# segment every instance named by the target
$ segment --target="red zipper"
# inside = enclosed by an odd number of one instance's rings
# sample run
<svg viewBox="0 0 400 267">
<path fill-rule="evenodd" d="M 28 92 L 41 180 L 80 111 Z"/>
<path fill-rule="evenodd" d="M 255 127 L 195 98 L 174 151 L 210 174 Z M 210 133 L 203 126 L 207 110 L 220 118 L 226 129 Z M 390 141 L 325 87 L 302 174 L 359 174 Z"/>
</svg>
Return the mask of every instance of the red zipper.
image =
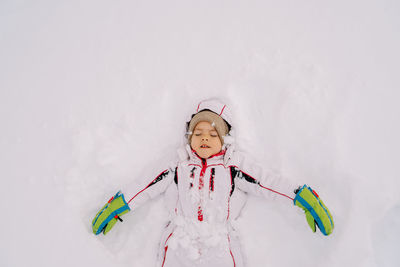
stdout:
<svg viewBox="0 0 400 267">
<path fill-rule="evenodd" d="M 207 161 L 206 159 L 202 159 L 202 168 L 200 173 L 199 182 L 199 191 L 201 191 L 204 187 L 204 176 L 207 166 Z M 203 221 L 202 201 L 202 195 L 200 192 L 200 201 L 198 209 L 198 219 L 199 221 Z"/>
</svg>

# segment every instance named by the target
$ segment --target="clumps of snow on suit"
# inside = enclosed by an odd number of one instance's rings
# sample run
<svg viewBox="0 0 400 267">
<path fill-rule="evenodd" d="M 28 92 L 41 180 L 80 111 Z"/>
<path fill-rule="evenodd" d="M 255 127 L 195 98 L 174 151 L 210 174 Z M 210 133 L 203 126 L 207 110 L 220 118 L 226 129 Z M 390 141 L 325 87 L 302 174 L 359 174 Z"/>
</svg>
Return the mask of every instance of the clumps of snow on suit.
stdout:
<svg viewBox="0 0 400 267">
<path fill-rule="evenodd" d="M 177 216 L 174 221 L 175 229 L 168 243 L 169 249 L 174 250 L 180 253 L 183 252 L 183 256 L 188 258 L 191 260 L 199 260 L 202 254 L 208 254 L 210 251 L 221 250 L 225 252 L 229 251 L 228 230 L 226 223 L 204 222 L 206 221 L 201 222 L 193 219 L 185 218 L 181 216 Z"/>
</svg>

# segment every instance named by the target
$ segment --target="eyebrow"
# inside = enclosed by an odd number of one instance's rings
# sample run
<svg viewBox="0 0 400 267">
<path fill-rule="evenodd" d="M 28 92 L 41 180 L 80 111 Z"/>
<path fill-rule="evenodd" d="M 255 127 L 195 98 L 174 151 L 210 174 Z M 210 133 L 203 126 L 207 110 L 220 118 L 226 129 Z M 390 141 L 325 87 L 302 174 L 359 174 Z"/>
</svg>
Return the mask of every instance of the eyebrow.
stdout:
<svg viewBox="0 0 400 267">
<path fill-rule="evenodd" d="M 204 131 L 208 129 L 199 128 L 196 128 L 194 131 L 200 130 L 198 131 Z M 208 131 L 214 131 L 218 132 L 214 129 L 212 129 L 210 130 Z"/>
</svg>

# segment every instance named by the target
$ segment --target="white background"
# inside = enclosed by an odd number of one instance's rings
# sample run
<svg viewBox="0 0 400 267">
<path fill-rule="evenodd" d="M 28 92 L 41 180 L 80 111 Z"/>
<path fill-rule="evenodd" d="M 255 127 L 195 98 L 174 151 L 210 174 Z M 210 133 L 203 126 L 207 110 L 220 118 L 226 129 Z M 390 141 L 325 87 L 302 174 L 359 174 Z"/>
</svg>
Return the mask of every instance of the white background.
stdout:
<svg viewBox="0 0 400 267">
<path fill-rule="evenodd" d="M 249 267 L 270 266 L 330 266 L 398 266 L 400 261 L 398 240 L 400 235 L 399 120 L 400 4 L 395 0 L 275 1 L 181 0 L 158 1 L 98 0 L 94 1 L 0 0 L 0 7 L 0 237 L 0 266 L 154 266 L 165 214 L 160 197 L 131 213 L 105 237 L 91 234 L 91 220 L 103 203 L 124 184 L 159 170 L 159 161 L 173 159 L 183 139 L 185 120 L 201 99 L 218 96 L 230 106 L 234 117 L 238 147 L 269 168 L 277 170 L 297 184 L 307 183 L 317 190 L 335 218 L 335 231 L 328 237 L 310 231 L 300 209 L 251 197 L 237 223 Z"/>
</svg>

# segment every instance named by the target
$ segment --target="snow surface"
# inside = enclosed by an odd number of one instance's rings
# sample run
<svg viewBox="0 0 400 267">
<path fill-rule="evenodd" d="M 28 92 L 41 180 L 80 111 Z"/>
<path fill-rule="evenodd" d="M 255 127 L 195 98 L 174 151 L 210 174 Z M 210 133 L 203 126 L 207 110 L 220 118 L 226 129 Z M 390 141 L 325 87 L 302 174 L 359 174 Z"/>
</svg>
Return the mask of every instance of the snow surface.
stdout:
<svg viewBox="0 0 400 267">
<path fill-rule="evenodd" d="M 1 0 L 0 5 L 0 164 L 1 175 L 0 266 L 154 266 L 159 240 L 166 218 L 161 197 L 131 213 L 106 236 L 93 236 L 90 227 L 91 220 L 103 203 L 123 185 L 134 179 L 142 179 L 147 173 L 158 170 L 160 161 L 172 159 L 182 141 L 185 119 L 201 99 L 218 96 L 230 105 L 236 124 L 237 147 L 299 184 L 307 183 L 316 189 L 333 214 L 336 228 L 329 238 L 309 230 L 301 210 L 251 196 L 237 224 L 249 267 L 319 266 L 400 266 L 399 243 L 400 229 L 399 122 L 400 3 L 394 0 L 276 1 L 171 0 L 167 1 L 87 0 L 49 1 Z"/>
</svg>

